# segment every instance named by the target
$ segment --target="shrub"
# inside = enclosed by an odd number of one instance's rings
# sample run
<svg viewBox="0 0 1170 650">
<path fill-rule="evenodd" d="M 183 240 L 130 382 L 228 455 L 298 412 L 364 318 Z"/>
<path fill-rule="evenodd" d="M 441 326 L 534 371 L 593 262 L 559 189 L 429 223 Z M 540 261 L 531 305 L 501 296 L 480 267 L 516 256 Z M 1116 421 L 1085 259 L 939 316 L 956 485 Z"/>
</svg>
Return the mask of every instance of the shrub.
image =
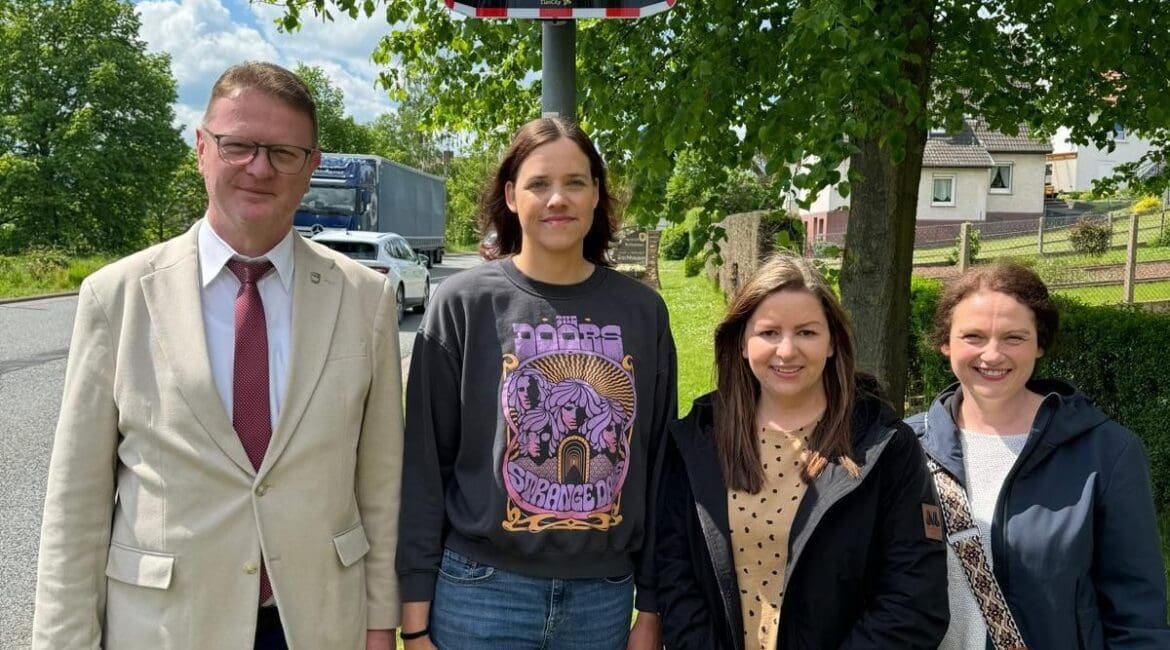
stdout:
<svg viewBox="0 0 1170 650">
<path fill-rule="evenodd" d="M 693 207 L 685 213 L 683 224 L 687 231 L 688 237 L 688 248 L 686 256 L 700 255 L 711 236 L 711 224 L 717 215 L 710 213 L 701 207 Z"/>
<path fill-rule="evenodd" d="M 685 258 L 690 248 L 690 240 L 687 227 L 684 223 L 672 225 L 662 231 L 659 243 L 660 257 L 666 260 L 681 260 Z"/>
<path fill-rule="evenodd" d="M 834 243 L 827 241 L 818 241 L 813 244 L 812 250 L 813 257 L 819 259 L 828 258 L 835 259 L 840 257 L 842 251 L 841 247 Z"/>
<path fill-rule="evenodd" d="M 1069 236 L 1070 244 L 1075 251 L 1082 254 L 1097 256 L 1104 254 L 1111 246 L 1113 233 L 1111 224 L 1107 221 L 1082 219 L 1072 226 Z"/>
<path fill-rule="evenodd" d="M 968 263 L 974 263 L 978 256 L 981 246 L 979 231 L 974 229 L 968 229 L 969 248 L 968 253 Z M 960 252 L 962 232 L 960 229 L 960 234 L 956 237 L 955 246 L 948 255 L 947 260 L 949 264 L 953 265 L 958 264 L 960 257 Z"/>
<path fill-rule="evenodd" d="M 26 263 L 29 274 L 34 278 L 43 281 L 47 280 L 66 270 L 70 263 L 70 258 L 64 251 L 54 248 L 35 247 L 28 251 L 26 258 Z"/>
<path fill-rule="evenodd" d="M 1147 312 L 1130 307 L 1110 306 L 1087 306 L 1058 296 L 1056 300 L 1061 318 L 1060 330 L 1051 350 L 1046 350 L 1037 367 L 1037 376 L 1062 378 L 1069 381 L 1085 392 L 1101 410 L 1136 433 L 1142 441 L 1150 462 L 1155 503 L 1162 516 L 1170 514 L 1170 430 L 1164 424 L 1170 420 L 1170 373 L 1166 373 L 1164 357 L 1160 352 L 1170 347 L 1170 315 Z M 940 292 L 938 282 L 916 279 L 912 283 L 911 304 L 910 350 L 908 386 L 921 392 L 927 402 L 954 380 L 945 357 L 925 344 L 925 333 L 929 331 Z"/>
<path fill-rule="evenodd" d="M 685 277 L 694 277 L 703 271 L 705 263 L 704 255 L 700 254 L 692 254 L 684 258 L 684 263 L 683 265 Z"/>
<path fill-rule="evenodd" d="M 1165 229 L 1160 232 L 1158 237 L 1150 244 L 1155 247 L 1170 247 L 1170 229 Z"/>
<path fill-rule="evenodd" d="M 1134 202 L 1131 207 L 1132 211 L 1138 214 L 1148 214 L 1157 211 L 1161 208 L 1161 201 L 1158 196 L 1147 195 Z"/>
</svg>

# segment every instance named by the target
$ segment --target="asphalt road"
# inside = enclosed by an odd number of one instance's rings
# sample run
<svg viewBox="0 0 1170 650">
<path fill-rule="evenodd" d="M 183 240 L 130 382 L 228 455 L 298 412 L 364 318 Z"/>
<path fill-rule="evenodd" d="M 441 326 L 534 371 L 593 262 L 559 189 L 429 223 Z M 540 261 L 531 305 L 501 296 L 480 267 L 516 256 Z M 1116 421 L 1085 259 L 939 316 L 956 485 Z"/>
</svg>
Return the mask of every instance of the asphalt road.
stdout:
<svg viewBox="0 0 1170 650">
<path fill-rule="evenodd" d="M 0 650 L 17 650 L 29 647 L 35 580 L 36 559 L 48 463 L 59 408 L 66 361 L 76 307 L 76 297 L 63 297 L 0 305 Z M 478 264 L 475 256 L 447 254 L 443 264 L 432 269 L 432 287 L 454 273 Z M 409 312 L 400 327 L 400 342 L 405 374 L 416 331 L 423 316 Z"/>
</svg>

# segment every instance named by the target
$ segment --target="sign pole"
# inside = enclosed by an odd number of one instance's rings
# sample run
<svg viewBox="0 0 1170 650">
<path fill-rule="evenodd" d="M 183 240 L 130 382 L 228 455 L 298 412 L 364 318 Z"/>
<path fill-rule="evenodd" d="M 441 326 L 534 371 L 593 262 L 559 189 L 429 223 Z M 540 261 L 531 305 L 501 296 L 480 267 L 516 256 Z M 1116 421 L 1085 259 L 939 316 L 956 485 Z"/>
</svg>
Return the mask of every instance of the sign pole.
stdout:
<svg viewBox="0 0 1170 650">
<path fill-rule="evenodd" d="M 570 120 L 576 120 L 576 84 L 575 51 L 576 22 L 572 20 L 542 20 L 542 116 L 558 116 Z"/>
</svg>

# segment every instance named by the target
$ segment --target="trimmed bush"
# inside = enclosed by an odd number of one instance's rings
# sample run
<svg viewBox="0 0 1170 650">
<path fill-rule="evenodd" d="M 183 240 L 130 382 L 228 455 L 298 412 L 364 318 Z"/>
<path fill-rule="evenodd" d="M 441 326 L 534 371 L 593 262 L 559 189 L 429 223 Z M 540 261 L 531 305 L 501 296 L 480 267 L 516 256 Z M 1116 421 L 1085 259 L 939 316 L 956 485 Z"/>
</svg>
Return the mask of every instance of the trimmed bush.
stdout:
<svg viewBox="0 0 1170 650">
<path fill-rule="evenodd" d="M 1094 220 L 1080 220 L 1070 228 L 1069 238 L 1070 244 L 1075 251 L 1082 254 L 1097 256 L 1103 255 L 1111 246 L 1113 233 L 1111 224 L 1106 221 Z"/>
<path fill-rule="evenodd" d="M 1131 207 L 1132 211 L 1138 214 L 1148 214 L 1157 211 L 1161 208 L 1161 201 L 1158 196 L 1147 195 L 1134 202 Z"/>
<path fill-rule="evenodd" d="M 662 259 L 675 261 L 685 259 L 690 247 L 690 238 L 686 224 L 681 223 L 670 226 L 662 231 L 659 243 L 659 252 Z"/>
<path fill-rule="evenodd" d="M 1163 351 L 1170 348 L 1170 315 L 1148 312 L 1130 307 L 1088 306 L 1057 296 L 1056 300 L 1061 314 L 1060 330 L 1053 347 L 1038 361 L 1037 376 L 1067 379 L 1083 391 L 1108 415 L 1135 432 L 1141 439 L 1149 459 L 1156 507 L 1163 516 L 1170 515 L 1170 427 L 1170 373 L 1166 372 Z M 908 387 L 922 396 L 927 404 L 940 391 L 955 380 L 944 355 L 924 345 L 925 335 L 929 331 L 940 292 L 938 282 L 917 279 L 912 283 L 910 376 Z M 926 407 L 920 403 L 913 403 L 913 413 Z"/>
<path fill-rule="evenodd" d="M 969 252 L 968 257 L 968 263 L 973 264 L 977 258 L 981 248 L 981 243 L 979 231 L 974 229 L 968 229 L 968 247 Z M 956 237 L 955 246 L 948 255 L 947 260 L 949 264 L 954 265 L 959 263 L 962 243 L 960 230 L 960 235 Z"/>
<path fill-rule="evenodd" d="M 684 258 L 684 265 L 683 265 L 685 277 L 693 277 L 702 272 L 705 264 L 704 256 L 700 254 L 693 254 Z"/>
</svg>

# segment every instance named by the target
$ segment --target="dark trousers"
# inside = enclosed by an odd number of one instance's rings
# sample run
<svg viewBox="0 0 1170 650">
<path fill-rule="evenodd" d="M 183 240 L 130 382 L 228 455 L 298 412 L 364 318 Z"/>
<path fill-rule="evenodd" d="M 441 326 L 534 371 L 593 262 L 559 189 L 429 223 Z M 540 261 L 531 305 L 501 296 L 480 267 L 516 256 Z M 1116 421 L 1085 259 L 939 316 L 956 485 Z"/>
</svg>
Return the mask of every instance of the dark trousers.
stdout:
<svg viewBox="0 0 1170 650">
<path fill-rule="evenodd" d="M 288 650 L 277 607 L 263 607 L 258 610 L 256 634 L 254 646 L 254 650 Z"/>
</svg>

